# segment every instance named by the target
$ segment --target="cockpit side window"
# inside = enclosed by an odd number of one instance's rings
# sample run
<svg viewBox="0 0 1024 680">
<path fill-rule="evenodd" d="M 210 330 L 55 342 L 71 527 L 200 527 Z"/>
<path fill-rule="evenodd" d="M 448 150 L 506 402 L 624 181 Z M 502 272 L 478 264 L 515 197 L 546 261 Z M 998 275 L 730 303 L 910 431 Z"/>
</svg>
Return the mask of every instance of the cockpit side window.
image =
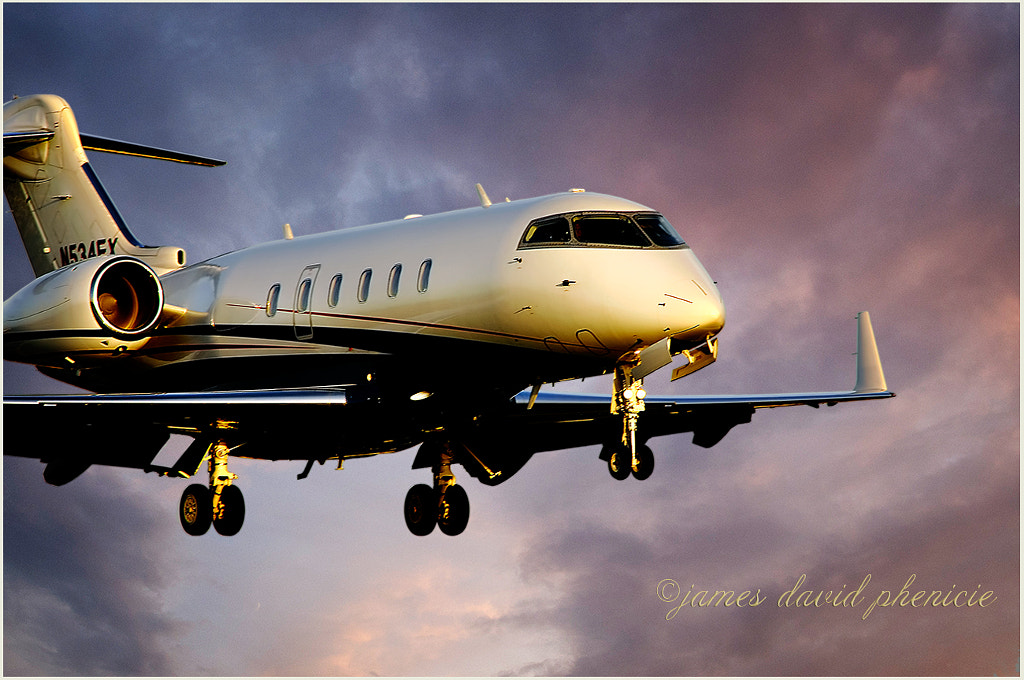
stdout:
<svg viewBox="0 0 1024 680">
<path fill-rule="evenodd" d="M 592 244 L 641 247 L 652 245 L 627 215 L 581 215 L 573 218 L 573 231 L 576 240 L 583 244 Z"/>
<path fill-rule="evenodd" d="M 535 220 L 531 222 L 522 240 L 523 244 L 533 245 L 546 244 L 569 243 L 570 239 L 569 222 L 565 216 L 556 216 Z"/>
<path fill-rule="evenodd" d="M 637 214 L 634 218 L 648 238 L 657 246 L 669 247 L 685 245 L 685 243 L 668 220 L 661 215 L 657 214 Z"/>
</svg>

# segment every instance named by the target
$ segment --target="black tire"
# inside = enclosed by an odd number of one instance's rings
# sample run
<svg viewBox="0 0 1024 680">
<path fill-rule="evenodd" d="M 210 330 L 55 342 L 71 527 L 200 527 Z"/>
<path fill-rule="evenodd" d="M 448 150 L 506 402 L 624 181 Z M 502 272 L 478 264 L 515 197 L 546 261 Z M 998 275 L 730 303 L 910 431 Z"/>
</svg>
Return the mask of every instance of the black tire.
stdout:
<svg viewBox="0 0 1024 680">
<path fill-rule="evenodd" d="M 636 465 L 632 467 L 632 474 L 638 480 L 645 480 L 650 477 L 653 472 L 655 461 L 653 451 L 646 445 L 642 445 L 637 448 L 636 456 L 637 460 Z"/>
<path fill-rule="evenodd" d="M 245 506 L 243 494 L 238 487 L 232 485 L 224 488 L 221 494 L 221 503 L 223 507 L 223 513 L 221 517 L 213 520 L 213 526 L 218 533 L 224 536 L 232 536 L 237 534 L 243 525 L 245 514 Z"/>
<path fill-rule="evenodd" d="M 450 536 L 455 536 L 461 534 L 468 524 L 470 509 L 468 496 L 464 488 L 456 484 L 448 486 L 441 500 L 437 522 L 438 526 L 443 533 Z"/>
<path fill-rule="evenodd" d="M 629 449 L 623 445 L 619 444 L 610 447 L 610 455 L 608 459 L 608 468 L 612 477 L 620 481 L 626 479 L 630 474 L 631 470 L 630 463 L 631 455 Z"/>
<path fill-rule="evenodd" d="M 210 490 L 206 486 L 199 484 L 192 484 L 187 487 L 183 493 L 179 505 L 179 517 L 182 527 L 189 535 L 198 536 L 205 534 L 209 529 L 212 518 L 212 499 Z"/>
<path fill-rule="evenodd" d="M 426 536 L 432 532 L 437 522 L 438 513 L 437 508 L 438 506 L 436 496 L 432 487 L 425 484 L 419 484 L 412 487 L 406 495 L 404 506 L 404 515 L 407 526 L 412 533 L 417 536 Z"/>
</svg>

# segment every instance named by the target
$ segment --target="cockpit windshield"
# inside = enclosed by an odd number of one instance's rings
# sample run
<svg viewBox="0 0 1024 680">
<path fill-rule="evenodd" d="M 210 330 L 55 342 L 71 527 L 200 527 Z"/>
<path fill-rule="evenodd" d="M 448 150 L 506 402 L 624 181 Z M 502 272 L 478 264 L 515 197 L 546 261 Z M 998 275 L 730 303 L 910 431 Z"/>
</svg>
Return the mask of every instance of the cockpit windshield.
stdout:
<svg viewBox="0 0 1024 680">
<path fill-rule="evenodd" d="M 662 215 L 655 213 L 576 213 L 550 216 L 533 220 L 528 226 L 520 241 L 519 248 L 556 247 L 680 248 L 687 246 L 672 226 Z"/>
<path fill-rule="evenodd" d="M 651 245 L 636 224 L 627 215 L 580 215 L 573 218 L 573 230 L 575 239 L 581 244 L 608 245 L 643 247 Z"/>
<path fill-rule="evenodd" d="M 571 241 L 569 221 L 566 216 L 560 216 L 539 219 L 531 222 L 522 239 L 522 245 L 561 244 L 567 244 Z"/>
<path fill-rule="evenodd" d="M 659 214 L 636 214 L 634 218 L 644 233 L 656 246 L 671 247 L 685 245 L 683 240 L 666 218 Z"/>
</svg>

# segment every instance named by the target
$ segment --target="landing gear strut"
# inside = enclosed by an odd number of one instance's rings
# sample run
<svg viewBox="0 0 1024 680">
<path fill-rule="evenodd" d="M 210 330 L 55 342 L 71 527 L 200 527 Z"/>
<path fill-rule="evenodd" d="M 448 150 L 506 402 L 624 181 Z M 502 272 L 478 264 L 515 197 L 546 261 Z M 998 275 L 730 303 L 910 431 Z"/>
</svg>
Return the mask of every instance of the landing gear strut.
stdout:
<svg viewBox="0 0 1024 680">
<path fill-rule="evenodd" d="M 455 476 L 451 470 L 452 456 L 450 445 L 446 443 L 440 447 L 438 462 L 433 466 L 434 478 L 433 488 L 425 484 L 419 484 L 411 488 L 406 497 L 404 507 L 405 520 L 408 528 L 414 535 L 425 536 L 431 533 L 436 525 L 445 535 L 454 536 L 462 533 L 468 524 L 470 510 L 468 496 L 464 488 L 456 483 Z"/>
<path fill-rule="evenodd" d="M 245 511 L 244 499 L 241 490 L 231 483 L 239 477 L 228 470 L 228 455 L 230 450 L 226 443 L 217 440 L 208 450 L 209 487 L 199 484 L 190 484 L 183 493 L 179 505 L 179 518 L 186 533 L 195 536 L 206 534 L 211 524 L 220 535 L 231 536 L 238 533 L 244 521 Z"/>
<path fill-rule="evenodd" d="M 616 367 L 614 382 L 615 391 L 612 402 L 612 413 L 622 415 L 623 427 L 620 441 L 605 447 L 600 458 L 607 460 L 610 474 L 617 480 L 623 480 L 631 474 L 638 480 L 648 479 L 654 469 L 654 454 L 646 444 L 637 444 L 637 423 L 641 412 L 645 410 L 644 400 L 646 393 L 641 380 L 633 380 L 630 364 L 621 364 Z"/>
</svg>

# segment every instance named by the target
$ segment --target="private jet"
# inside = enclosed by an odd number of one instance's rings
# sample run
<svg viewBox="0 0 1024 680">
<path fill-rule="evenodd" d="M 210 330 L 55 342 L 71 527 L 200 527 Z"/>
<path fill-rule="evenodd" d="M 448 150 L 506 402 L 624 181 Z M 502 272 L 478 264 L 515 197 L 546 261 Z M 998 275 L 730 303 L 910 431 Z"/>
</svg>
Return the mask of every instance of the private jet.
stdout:
<svg viewBox="0 0 1024 680">
<path fill-rule="evenodd" d="M 649 478 L 656 460 L 648 442 L 654 437 L 691 432 L 694 445 L 711 448 L 758 409 L 890 398 L 867 311 L 858 315 L 856 382 L 852 391 L 720 396 L 648 396 L 643 379 L 663 368 L 676 380 L 715 363 L 726 311 L 715 282 L 673 225 L 658 210 L 621 198 L 576 189 L 535 198 L 493 202 L 478 183 L 478 203 L 469 208 L 295 237 L 286 224 L 282 238 L 188 265 L 181 246 L 144 246 L 133 236 L 91 167 L 86 150 L 214 167 L 223 161 L 80 133 L 70 106 L 57 95 L 32 95 L 4 103 L 4 192 L 36 278 L 4 302 L 4 359 L 34 365 L 42 374 L 86 391 L 81 394 L 3 397 L 7 422 L 40 434 L 57 426 L 74 438 L 33 437 L 30 444 L 5 446 L 5 454 L 40 459 L 46 483 L 65 485 L 94 465 L 120 466 L 178 479 L 209 475 L 183 489 L 178 511 L 187 533 L 235 535 L 244 523 L 245 502 L 229 466 L 230 457 L 304 462 L 300 480 L 319 465 L 417 448 L 411 467 L 432 472 L 432 483 L 416 484 L 405 497 L 404 518 L 411 533 L 459 535 L 467 527 L 470 501 L 452 466 L 490 486 L 507 481 L 538 452 L 594 445 L 615 480 Z M 540 386 L 601 375 L 613 376 L 609 396 L 542 392 Z M 158 455 L 174 434 L 192 442 L 166 460 Z"/>
</svg>

